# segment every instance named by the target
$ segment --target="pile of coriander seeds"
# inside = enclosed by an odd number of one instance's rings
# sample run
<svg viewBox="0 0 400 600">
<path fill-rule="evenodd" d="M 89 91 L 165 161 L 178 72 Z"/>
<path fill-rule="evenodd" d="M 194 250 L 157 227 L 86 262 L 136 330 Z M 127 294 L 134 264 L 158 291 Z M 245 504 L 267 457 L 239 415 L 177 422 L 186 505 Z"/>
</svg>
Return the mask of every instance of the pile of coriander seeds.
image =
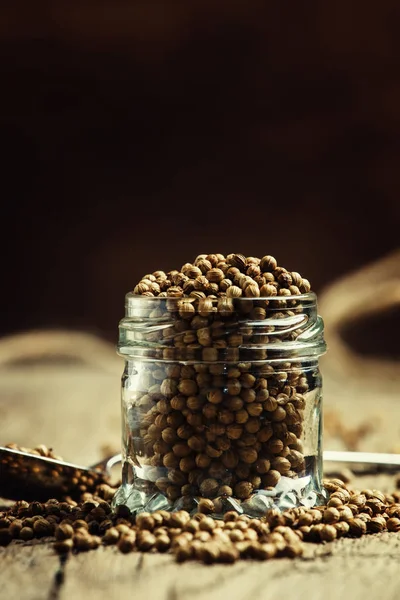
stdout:
<svg viewBox="0 0 400 600">
<path fill-rule="evenodd" d="M 55 551 L 63 555 L 95 550 L 102 546 L 116 546 L 120 552 L 125 554 L 136 551 L 145 552 L 172 553 L 176 561 L 197 560 L 206 564 L 221 563 L 233 563 L 240 559 L 265 560 L 284 557 L 294 558 L 302 555 L 305 549 L 304 542 L 323 543 L 346 537 L 358 538 L 365 535 L 378 534 L 385 531 L 400 532 L 400 491 L 386 494 L 374 489 L 356 490 L 350 488 L 339 480 L 329 480 L 324 482 L 328 495 L 328 505 L 311 508 L 300 507 L 281 512 L 272 509 L 259 519 L 253 519 L 234 511 L 227 512 L 221 521 L 209 517 L 209 505 L 206 500 L 199 503 L 197 514 L 191 515 L 183 510 L 172 513 L 162 510 L 151 513 L 142 513 L 134 517 L 121 508 L 114 514 L 109 503 L 115 490 L 106 484 L 99 484 L 93 494 L 83 493 L 78 503 L 70 498 L 60 502 L 55 499 L 50 499 L 44 503 L 19 501 L 6 511 L 0 512 L 0 546 L 6 546 L 14 540 L 29 544 L 34 539 L 52 543 Z"/>
<path fill-rule="evenodd" d="M 202 254 L 197 256 L 193 263 L 185 263 L 180 270 L 173 270 L 167 273 L 160 271 L 145 275 L 134 289 L 134 293 L 150 297 L 190 297 L 199 299 L 210 298 L 229 297 L 233 298 L 242 296 L 251 298 L 296 295 L 309 292 L 311 288 L 309 281 L 296 272 L 290 272 L 277 264 L 275 257 L 268 255 L 261 259 L 254 257 L 246 257 L 241 254 L 230 254 L 226 256 L 219 254 Z"/>
<path fill-rule="evenodd" d="M 248 503 L 259 490 L 272 490 L 282 477 L 293 479 L 305 474 L 306 465 L 302 438 L 306 416 L 307 393 L 313 393 L 313 402 L 317 405 L 320 382 L 318 367 L 294 356 L 288 358 L 282 350 L 285 342 L 295 342 L 301 332 L 313 324 L 315 301 L 307 279 L 278 265 L 275 258 L 268 255 L 260 259 L 239 254 L 202 254 L 179 270 L 168 272 L 158 271 L 145 275 L 135 288 L 130 300 L 133 316 L 140 313 L 140 322 L 122 321 L 120 346 L 134 346 L 135 358 L 124 355 L 130 364 L 126 370 L 123 384 L 124 422 L 126 455 L 147 472 L 140 482 L 141 492 L 147 479 L 146 492 L 150 498 L 157 490 L 173 503 L 191 511 L 200 499 L 213 500 L 215 513 L 223 513 L 233 506 L 227 499 Z"/>
</svg>

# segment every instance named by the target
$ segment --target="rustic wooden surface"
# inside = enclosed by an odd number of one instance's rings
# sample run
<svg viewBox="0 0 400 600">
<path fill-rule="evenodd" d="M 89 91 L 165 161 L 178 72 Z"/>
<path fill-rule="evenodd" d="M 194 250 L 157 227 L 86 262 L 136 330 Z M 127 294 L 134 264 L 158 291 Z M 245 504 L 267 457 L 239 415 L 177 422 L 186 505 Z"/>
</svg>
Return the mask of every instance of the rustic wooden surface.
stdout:
<svg viewBox="0 0 400 600">
<path fill-rule="evenodd" d="M 116 600 L 126 597 L 150 600 L 220 600 L 225 597 L 233 600 L 294 598 L 298 600 L 349 598 L 353 600 L 379 599 L 384 600 L 398 599 L 400 592 L 400 534 L 384 533 L 356 540 L 346 539 L 320 546 L 308 545 L 305 557 L 293 560 L 283 559 L 266 562 L 244 561 L 231 565 L 204 566 L 196 563 L 176 564 L 169 555 L 142 554 L 121 555 L 115 548 L 107 547 L 68 558 L 65 565 L 60 565 L 60 559 L 54 554 L 49 544 L 22 545 L 16 542 L 0 550 L 0 600 L 97 600 L 101 598 Z"/>
</svg>

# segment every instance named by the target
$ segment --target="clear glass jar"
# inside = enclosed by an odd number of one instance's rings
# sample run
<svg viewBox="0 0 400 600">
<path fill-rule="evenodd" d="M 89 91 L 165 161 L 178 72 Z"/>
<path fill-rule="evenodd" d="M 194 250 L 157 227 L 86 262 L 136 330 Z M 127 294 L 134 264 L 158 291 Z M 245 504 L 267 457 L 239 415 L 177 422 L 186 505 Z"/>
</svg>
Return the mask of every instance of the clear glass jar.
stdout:
<svg viewBox="0 0 400 600">
<path fill-rule="evenodd" d="M 157 298 L 127 294 L 126 299 L 126 317 L 121 321 L 118 352 L 126 360 L 122 380 L 122 449 L 123 461 L 122 484 L 114 499 L 114 507 L 125 505 L 132 512 L 181 509 L 194 510 L 201 497 L 212 500 L 215 516 L 234 509 L 252 516 L 260 516 L 269 508 L 276 507 L 282 509 L 300 505 L 311 506 L 324 502 L 321 484 L 322 450 L 322 383 L 318 360 L 326 349 L 323 333 L 323 322 L 317 313 L 317 300 L 314 292 L 302 295 L 267 298 Z"/>
</svg>

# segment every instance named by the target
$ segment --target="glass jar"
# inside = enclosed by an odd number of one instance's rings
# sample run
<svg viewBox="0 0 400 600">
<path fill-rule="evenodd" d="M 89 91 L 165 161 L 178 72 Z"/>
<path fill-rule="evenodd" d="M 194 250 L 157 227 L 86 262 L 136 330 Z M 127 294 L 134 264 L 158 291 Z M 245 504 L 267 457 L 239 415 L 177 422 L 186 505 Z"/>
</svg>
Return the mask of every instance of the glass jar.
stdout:
<svg viewBox="0 0 400 600">
<path fill-rule="evenodd" d="M 267 509 L 319 505 L 324 501 L 321 483 L 322 451 L 322 381 L 317 359 L 326 351 L 323 333 L 323 322 L 317 313 L 317 300 L 314 292 L 301 295 L 260 298 L 159 298 L 127 294 L 126 299 L 126 316 L 121 322 L 118 352 L 126 360 L 122 380 L 122 484 L 114 499 L 114 507 L 124 505 L 133 513 L 163 509 L 192 511 L 203 497 L 208 499 L 210 509 L 216 516 L 233 509 L 251 516 L 261 516 Z"/>
</svg>

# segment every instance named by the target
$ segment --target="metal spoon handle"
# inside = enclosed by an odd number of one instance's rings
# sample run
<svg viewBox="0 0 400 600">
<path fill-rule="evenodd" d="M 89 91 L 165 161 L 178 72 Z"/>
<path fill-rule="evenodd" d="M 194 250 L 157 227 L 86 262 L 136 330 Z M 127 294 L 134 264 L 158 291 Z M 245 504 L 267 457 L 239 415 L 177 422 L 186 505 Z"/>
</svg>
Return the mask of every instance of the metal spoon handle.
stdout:
<svg viewBox="0 0 400 600">
<path fill-rule="evenodd" d="M 99 470 L 106 473 L 107 475 L 111 475 L 111 469 L 117 464 L 122 461 L 122 454 L 117 454 L 106 458 L 88 467 L 91 470 Z"/>
<path fill-rule="evenodd" d="M 400 454 L 362 452 L 340 451 L 331 451 L 327 450 L 323 452 L 323 458 L 324 462 L 345 463 L 349 465 L 365 465 L 366 467 L 370 467 L 369 472 L 373 467 L 373 471 L 388 472 L 393 472 L 400 471 Z"/>
</svg>

